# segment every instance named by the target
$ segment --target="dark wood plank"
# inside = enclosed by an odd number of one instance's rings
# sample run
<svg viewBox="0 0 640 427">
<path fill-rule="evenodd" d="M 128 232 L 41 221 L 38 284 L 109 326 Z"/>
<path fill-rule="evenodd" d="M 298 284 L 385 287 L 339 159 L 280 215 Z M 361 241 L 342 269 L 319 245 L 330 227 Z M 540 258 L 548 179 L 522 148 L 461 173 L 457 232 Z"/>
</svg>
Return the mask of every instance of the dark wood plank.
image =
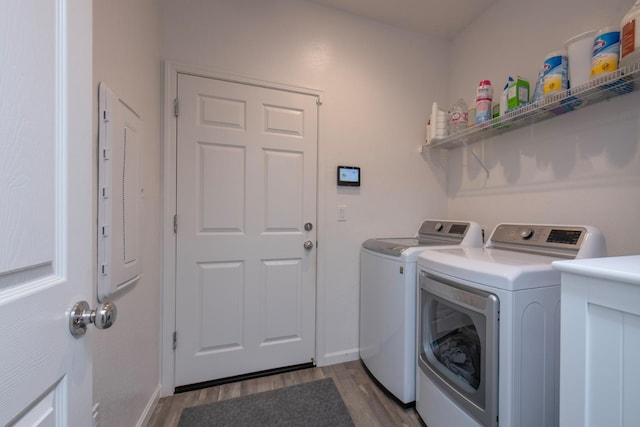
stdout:
<svg viewBox="0 0 640 427">
<path fill-rule="evenodd" d="M 222 385 L 166 397 L 160 399 L 150 419 L 148 427 L 176 427 L 183 409 L 190 407 L 214 402 L 327 378 L 333 379 L 357 427 L 426 427 L 413 408 L 404 408 L 379 388 L 364 369 L 359 360 L 318 368 L 311 368 Z"/>
</svg>

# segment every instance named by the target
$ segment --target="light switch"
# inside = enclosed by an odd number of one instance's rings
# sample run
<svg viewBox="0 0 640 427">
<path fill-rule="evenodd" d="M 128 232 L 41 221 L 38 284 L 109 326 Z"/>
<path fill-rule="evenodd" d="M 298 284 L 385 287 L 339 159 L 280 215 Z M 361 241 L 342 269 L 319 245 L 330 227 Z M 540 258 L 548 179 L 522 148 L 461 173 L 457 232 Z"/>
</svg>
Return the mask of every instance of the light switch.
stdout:
<svg viewBox="0 0 640 427">
<path fill-rule="evenodd" d="M 338 205 L 337 210 L 337 217 L 338 221 L 347 221 L 346 210 L 347 206 L 345 205 Z"/>
</svg>

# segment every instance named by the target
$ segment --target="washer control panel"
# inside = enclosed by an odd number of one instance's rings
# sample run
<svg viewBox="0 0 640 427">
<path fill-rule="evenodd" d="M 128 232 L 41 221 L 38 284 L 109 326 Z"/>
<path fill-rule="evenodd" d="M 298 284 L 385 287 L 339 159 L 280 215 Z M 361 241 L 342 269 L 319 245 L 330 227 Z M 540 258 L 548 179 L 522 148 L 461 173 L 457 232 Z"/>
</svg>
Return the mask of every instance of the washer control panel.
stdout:
<svg viewBox="0 0 640 427">
<path fill-rule="evenodd" d="M 470 224 L 466 222 L 442 221 L 426 220 L 421 226 L 418 233 L 420 238 L 427 238 L 435 236 L 445 236 L 461 238 L 464 236 L 469 228 Z"/>
</svg>

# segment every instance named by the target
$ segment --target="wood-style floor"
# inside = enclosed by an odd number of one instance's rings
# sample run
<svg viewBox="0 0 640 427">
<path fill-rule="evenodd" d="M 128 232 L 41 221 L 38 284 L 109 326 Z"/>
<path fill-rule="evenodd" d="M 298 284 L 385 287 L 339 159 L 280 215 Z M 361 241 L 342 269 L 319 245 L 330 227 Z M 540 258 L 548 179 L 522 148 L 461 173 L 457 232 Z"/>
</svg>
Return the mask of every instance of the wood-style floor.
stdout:
<svg viewBox="0 0 640 427">
<path fill-rule="evenodd" d="M 306 369 L 207 388 L 161 398 L 151 417 L 148 427 L 173 427 L 177 426 L 181 412 L 184 408 L 252 394 L 331 377 L 334 381 L 355 424 L 360 427 L 421 427 L 425 426 L 413 408 L 405 409 L 379 388 L 364 369 L 359 360 L 340 364 Z"/>
</svg>

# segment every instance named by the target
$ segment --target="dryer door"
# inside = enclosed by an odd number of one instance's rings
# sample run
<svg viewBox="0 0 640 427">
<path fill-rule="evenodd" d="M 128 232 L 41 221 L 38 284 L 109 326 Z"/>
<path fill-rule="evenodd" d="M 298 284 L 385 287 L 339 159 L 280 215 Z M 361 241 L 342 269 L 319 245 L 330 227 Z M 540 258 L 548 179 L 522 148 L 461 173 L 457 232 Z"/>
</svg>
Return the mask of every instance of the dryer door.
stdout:
<svg viewBox="0 0 640 427">
<path fill-rule="evenodd" d="M 498 398 L 498 329 L 499 301 L 496 295 L 464 286 L 443 278 L 432 275 L 421 270 L 419 275 L 418 366 L 434 384 L 469 414 L 486 426 L 496 426 Z"/>
</svg>

